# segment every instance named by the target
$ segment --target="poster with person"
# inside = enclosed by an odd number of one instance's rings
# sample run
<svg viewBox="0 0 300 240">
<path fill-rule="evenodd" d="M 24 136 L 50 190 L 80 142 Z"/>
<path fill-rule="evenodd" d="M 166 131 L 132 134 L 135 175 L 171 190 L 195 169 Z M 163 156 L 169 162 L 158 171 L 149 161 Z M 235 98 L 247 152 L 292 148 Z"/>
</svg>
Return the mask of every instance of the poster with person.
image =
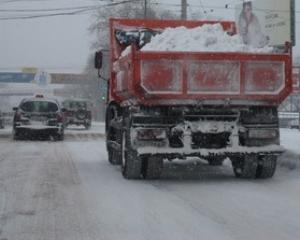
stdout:
<svg viewBox="0 0 300 240">
<path fill-rule="evenodd" d="M 236 6 L 236 23 L 238 32 L 241 36 L 244 43 L 256 47 L 263 47 L 267 45 L 274 46 L 278 46 L 283 45 L 287 42 L 294 42 L 293 22 L 294 20 L 294 0 L 256 0 L 252 1 L 246 1 Z"/>
</svg>

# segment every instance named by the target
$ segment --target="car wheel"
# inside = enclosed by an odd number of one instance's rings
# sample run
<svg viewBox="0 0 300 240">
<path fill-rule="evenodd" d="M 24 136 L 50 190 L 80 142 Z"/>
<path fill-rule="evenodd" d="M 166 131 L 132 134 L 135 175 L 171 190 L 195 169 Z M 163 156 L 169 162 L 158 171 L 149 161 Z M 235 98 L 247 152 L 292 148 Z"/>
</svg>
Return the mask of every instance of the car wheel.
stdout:
<svg viewBox="0 0 300 240">
<path fill-rule="evenodd" d="M 64 132 L 60 133 L 56 133 L 53 137 L 55 142 L 56 141 L 63 141 L 64 139 Z"/>
<path fill-rule="evenodd" d="M 20 140 L 20 135 L 19 131 L 15 130 L 13 130 L 13 140 Z"/>
</svg>

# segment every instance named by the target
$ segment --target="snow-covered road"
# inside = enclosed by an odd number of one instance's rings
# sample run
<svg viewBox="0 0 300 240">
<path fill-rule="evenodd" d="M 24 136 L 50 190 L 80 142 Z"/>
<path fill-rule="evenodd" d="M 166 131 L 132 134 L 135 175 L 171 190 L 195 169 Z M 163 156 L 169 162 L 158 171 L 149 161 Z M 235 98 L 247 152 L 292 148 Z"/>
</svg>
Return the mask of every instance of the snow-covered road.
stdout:
<svg viewBox="0 0 300 240">
<path fill-rule="evenodd" d="M 229 163 L 221 167 L 211 167 L 201 161 L 191 160 L 184 162 L 166 163 L 162 179 L 155 181 L 129 181 L 122 178 L 120 168 L 109 165 L 107 159 L 104 139 L 71 139 L 62 143 L 54 142 L 14 142 L 8 139 L 0 139 L 0 239 L 27 240 L 100 240 L 126 240 L 161 239 L 165 240 L 200 239 L 250 239 L 292 240 L 300 238 L 300 168 L 298 164 L 300 151 L 297 147 L 300 140 L 300 132 L 296 130 L 282 130 L 281 135 L 283 144 L 288 150 L 279 161 L 280 166 L 273 179 L 256 181 L 235 179 Z"/>
</svg>

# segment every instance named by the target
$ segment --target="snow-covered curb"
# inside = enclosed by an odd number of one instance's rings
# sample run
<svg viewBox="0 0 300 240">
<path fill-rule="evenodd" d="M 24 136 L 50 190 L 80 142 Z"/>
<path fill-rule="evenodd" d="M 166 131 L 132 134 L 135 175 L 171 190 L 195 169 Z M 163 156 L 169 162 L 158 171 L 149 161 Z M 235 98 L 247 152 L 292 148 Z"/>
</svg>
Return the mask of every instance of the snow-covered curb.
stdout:
<svg viewBox="0 0 300 240">
<path fill-rule="evenodd" d="M 300 169 L 300 154 L 295 153 L 291 151 L 287 150 L 286 152 L 281 155 L 278 159 L 278 165 L 281 167 L 289 169 L 289 170 Z"/>
</svg>

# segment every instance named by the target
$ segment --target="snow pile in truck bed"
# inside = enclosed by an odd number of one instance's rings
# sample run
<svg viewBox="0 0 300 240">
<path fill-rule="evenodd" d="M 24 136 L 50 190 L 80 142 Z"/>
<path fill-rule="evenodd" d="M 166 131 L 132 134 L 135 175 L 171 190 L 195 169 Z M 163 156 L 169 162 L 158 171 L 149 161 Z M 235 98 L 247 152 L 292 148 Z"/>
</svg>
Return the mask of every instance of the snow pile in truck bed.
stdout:
<svg viewBox="0 0 300 240">
<path fill-rule="evenodd" d="M 145 45 L 142 49 L 142 51 L 171 51 L 214 52 L 240 52 L 263 53 L 272 52 L 273 48 L 267 46 L 263 48 L 255 48 L 251 46 L 244 44 L 242 40 L 241 36 L 237 35 L 231 36 L 226 32 L 223 29 L 221 24 L 206 24 L 202 26 L 190 29 L 185 27 L 169 28 L 165 29 L 162 33 L 152 38 L 151 42 Z"/>
</svg>

